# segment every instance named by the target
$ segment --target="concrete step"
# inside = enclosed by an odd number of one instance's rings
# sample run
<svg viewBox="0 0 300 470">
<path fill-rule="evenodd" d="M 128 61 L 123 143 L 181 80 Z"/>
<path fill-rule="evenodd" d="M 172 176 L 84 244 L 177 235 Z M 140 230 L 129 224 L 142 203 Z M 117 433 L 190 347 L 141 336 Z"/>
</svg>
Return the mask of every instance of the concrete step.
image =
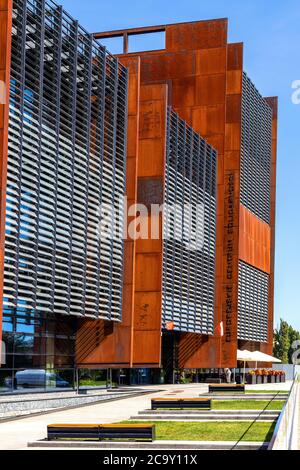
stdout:
<svg viewBox="0 0 300 470">
<path fill-rule="evenodd" d="M 239 442 L 231 441 L 170 441 L 157 440 L 152 442 L 127 442 L 105 441 L 98 442 L 84 441 L 51 441 L 43 440 L 41 441 L 32 441 L 27 444 L 29 448 L 67 448 L 80 449 L 89 448 L 114 450 L 133 449 L 145 449 L 152 450 L 156 449 L 169 450 L 246 450 L 267 450 L 269 443 L 267 442 L 253 442 L 243 441 Z"/>
<path fill-rule="evenodd" d="M 231 414 L 235 415 L 240 414 L 252 414 L 254 415 L 262 413 L 267 415 L 269 414 L 273 415 L 274 414 L 280 415 L 280 410 L 256 410 L 255 409 L 243 410 L 244 409 L 238 410 L 235 409 L 231 410 L 219 410 L 215 409 L 209 410 L 200 410 L 202 409 L 188 410 L 185 409 L 181 410 L 162 410 L 164 409 L 158 410 L 152 410 L 148 409 L 150 410 L 139 411 L 138 415 L 139 414 L 149 414 L 153 415 L 158 414 L 162 414 L 160 415 L 167 414 L 186 415 L 191 414 L 196 415 L 209 414 L 213 415 L 214 414 Z"/>
<path fill-rule="evenodd" d="M 205 414 L 141 414 L 129 417 L 132 420 L 153 421 L 162 420 L 167 421 L 171 420 L 176 421 L 208 421 L 213 420 L 226 421 L 228 420 L 241 421 L 239 420 L 248 421 L 258 420 L 263 421 L 273 421 L 278 418 L 278 414 L 274 413 L 274 414 L 228 414 L 224 413 L 214 414 L 207 413 Z"/>
<path fill-rule="evenodd" d="M 212 394 L 202 394 L 198 396 L 201 398 L 209 398 L 221 400 L 285 400 L 288 398 L 288 394 L 250 394 L 229 394 L 214 393 Z"/>
</svg>

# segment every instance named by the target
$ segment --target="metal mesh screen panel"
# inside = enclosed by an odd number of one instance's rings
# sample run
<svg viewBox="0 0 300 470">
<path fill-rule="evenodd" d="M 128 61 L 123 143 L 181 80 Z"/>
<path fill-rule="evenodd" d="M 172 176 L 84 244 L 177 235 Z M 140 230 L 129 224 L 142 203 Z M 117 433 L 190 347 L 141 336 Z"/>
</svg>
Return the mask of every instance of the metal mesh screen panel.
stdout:
<svg viewBox="0 0 300 470">
<path fill-rule="evenodd" d="M 268 305 L 269 283 L 269 275 L 239 260 L 239 279 L 238 302 L 238 339 L 265 342 L 268 340 Z"/>
<path fill-rule="evenodd" d="M 267 223 L 270 223 L 270 195 L 272 128 L 272 111 L 266 100 L 262 97 L 246 74 L 244 72 L 243 77 L 242 108 L 242 123 L 241 146 L 241 170 L 240 197 L 242 204 L 256 215 Z"/>
<path fill-rule="evenodd" d="M 212 334 L 214 325 L 214 302 L 215 248 L 216 214 L 216 151 L 190 127 L 174 113 L 170 109 L 168 113 L 167 132 L 166 175 L 164 199 L 168 209 L 164 211 L 163 281 L 163 312 L 162 319 L 164 328 L 167 321 L 173 321 L 175 330 L 194 332 L 205 334 Z M 199 207 L 199 212 L 184 210 L 185 204 L 191 204 L 192 208 Z M 191 230 L 193 236 L 188 236 Z"/>
<path fill-rule="evenodd" d="M 115 206 L 117 229 L 123 226 L 123 208 L 118 199 L 125 194 L 125 163 L 127 100 L 127 71 L 72 18 L 51 0 L 13 0 L 13 22 L 8 169 L 4 288 L 4 304 L 6 309 L 18 309 L 25 312 L 49 312 L 115 320 L 121 320 L 123 261 L 123 238 L 97 239 L 98 211 L 100 203 Z"/>
</svg>

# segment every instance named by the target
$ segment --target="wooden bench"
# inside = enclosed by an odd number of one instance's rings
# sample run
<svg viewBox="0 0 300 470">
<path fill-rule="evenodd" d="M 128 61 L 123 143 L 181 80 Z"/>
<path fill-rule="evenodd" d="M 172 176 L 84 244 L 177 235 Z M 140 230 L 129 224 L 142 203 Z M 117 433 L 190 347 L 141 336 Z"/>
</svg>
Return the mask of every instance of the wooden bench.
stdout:
<svg viewBox="0 0 300 470">
<path fill-rule="evenodd" d="M 99 439 L 99 424 L 52 424 L 47 426 L 47 439 L 50 440 L 62 438 L 66 438 L 73 439 L 71 438 L 84 439 Z"/>
<path fill-rule="evenodd" d="M 219 378 L 206 378 L 205 381 L 205 383 L 217 384 L 221 384 L 222 380 Z"/>
<path fill-rule="evenodd" d="M 139 439 L 152 441 L 155 440 L 155 425 L 141 424 L 106 424 L 100 426 L 100 439 Z"/>
<path fill-rule="evenodd" d="M 228 393 L 228 392 L 232 393 L 244 393 L 245 391 L 245 387 L 244 385 L 236 384 L 215 384 L 213 385 L 209 385 L 209 393 L 213 393 L 217 392 Z"/>
<path fill-rule="evenodd" d="M 180 399 L 174 398 L 157 398 L 151 400 L 151 410 L 162 409 L 200 409 L 198 408 L 205 409 L 211 409 L 211 399 L 201 398 L 184 398 Z"/>
<path fill-rule="evenodd" d="M 95 439 L 99 440 L 110 439 L 122 439 L 126 440 L 130 439 L 155 440 L 155 425 L 141 424 L 52 424 L 47 426 L 47 439 L 50 440 L 63 438 L 72 439 Z"/>
</svg>

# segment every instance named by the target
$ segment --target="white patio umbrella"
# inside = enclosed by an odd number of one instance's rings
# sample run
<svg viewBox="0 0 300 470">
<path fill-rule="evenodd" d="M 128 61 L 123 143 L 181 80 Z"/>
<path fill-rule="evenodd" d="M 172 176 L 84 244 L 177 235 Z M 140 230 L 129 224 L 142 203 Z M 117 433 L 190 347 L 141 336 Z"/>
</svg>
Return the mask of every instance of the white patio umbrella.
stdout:
<svg viewBox="0 0 300 470">
<path fill-rule="evenodd" d="M 283 362 L 279 359 L 270 355 L 263 353 L 259 351 L 255 351 L 252 353 L 256 364 L 256 369 L 257 367 L 257 362 L 265 362 L 276 363 L 280 363 Z"/>
<path fill-rule="evenodd" d="M 254 359 L 253 358 L 253 352 L 246 350 L 237 350 L 237 360 L 239 361 L 243 361 L 244 363 L 243 379 L 243 383 L 245 383 L 245 366 L 246 362 L 251 362 L 256 360 Z"/>
<path fill-rule="evenodd" d="M 281 360 L 277 358 L 270 355 L 268 355 L 259 351 L 255 351 L 241 350 L 237 350 L 237 360 L 242 361 L 244 361 L 244 366 L 243 381 L 245 384 L 245 363 L 248 362 L 254 362 L 256 363 L 256 367 L 257 369 L 257 362 L 260 362 L 281 363 Z"/>
</svg>

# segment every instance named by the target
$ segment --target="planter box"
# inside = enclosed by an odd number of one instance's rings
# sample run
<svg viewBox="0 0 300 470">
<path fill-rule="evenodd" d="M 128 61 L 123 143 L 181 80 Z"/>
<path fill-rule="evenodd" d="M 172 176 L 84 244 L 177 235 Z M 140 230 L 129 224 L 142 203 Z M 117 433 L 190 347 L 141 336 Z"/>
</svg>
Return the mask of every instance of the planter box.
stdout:
<svg viewBox="0 0 300 470">
<path fill-rule="evenodd" d="M 252 385 L 257 383 L 256 378 L 256 376 L 254 375 L 249 374 L 246 376 L 246 380 L 247 384 L 252 384 Z"/>
<path fill-rule="evenodd" d="M 256 384 L 261 384 L 262 382 L 262 376 L 258 375 L 256 377 Z"/>
<path fill-rule="evenodd" d="M 269 377 L 268 375 L 268 380 L 269 378 L 268 382 L 271 383 L 275 383 L 275 376 L 274 375 L 270 375 Z"/>
<path fill-rule="evenodd" d="M 281 375 L 280 378 L 280 382 L 285 382 L 285 375 Z"/>
<path fill-rule="evenodd" d="M 264 375 L 263 377 L 262 375 L 262 383 L 264 384 L 268 383 L 268 376 Z"/>
<path fill-rule="evenodd" d="M 280 376 L 275 376 L 275 380 L 276 378 L 275 382 L 278 383 L 280 382 Z"/>
</svg>

